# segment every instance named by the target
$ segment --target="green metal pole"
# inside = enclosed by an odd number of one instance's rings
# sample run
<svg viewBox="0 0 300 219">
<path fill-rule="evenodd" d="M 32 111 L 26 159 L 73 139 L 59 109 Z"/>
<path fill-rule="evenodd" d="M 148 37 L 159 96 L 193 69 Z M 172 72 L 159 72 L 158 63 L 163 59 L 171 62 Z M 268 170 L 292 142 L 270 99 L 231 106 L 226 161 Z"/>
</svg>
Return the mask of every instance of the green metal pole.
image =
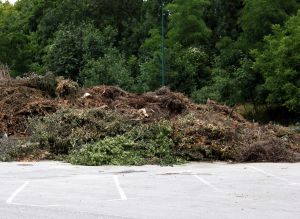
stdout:
<svg viewBox="0 0 300 219">
<path fill-rule="evenodd" d="M 161 41 L 162 39 L 161 48 L 161 55 L 162 57 L 161 62 L 162 60 L 161 67 L 162 86 L 165 86 L 165 49 L 164 40 L 165 42 L 164 35 L 164 4 L 162 0 L 161 9 L 161 18 L 162 16 L 161 23 Z"/>
</svg>

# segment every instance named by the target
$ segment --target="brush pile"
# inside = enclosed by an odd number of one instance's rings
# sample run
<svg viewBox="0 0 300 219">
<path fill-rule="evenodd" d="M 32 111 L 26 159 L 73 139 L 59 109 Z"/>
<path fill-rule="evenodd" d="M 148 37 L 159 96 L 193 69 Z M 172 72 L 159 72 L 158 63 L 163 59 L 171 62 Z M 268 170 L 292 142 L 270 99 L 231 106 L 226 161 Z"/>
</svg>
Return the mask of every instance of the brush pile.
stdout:
<svg viewBox="0 0 300 219">
<path fill-rule="evenodd" d="M 164 87 L 156 91 L 142 94 L 135 94 L 129 93 L 117 87 L 109 86 L 100 86 L 89 88 L 80 88 L 76 82 L 55 78 L 51 73 L 45 76 L 29 75 L 23 78 L 6 80 L 0 80 L 0 134 L 7 133 L 10 138 L 25 138 L 32 143 L 33 139 L 39 143 L 44 154 L 48 144 L 55 142 L 59 139 L 69 139 L 60 150 L 54 150 L 55 153 L 69 154 L 74 149 L 78 150 L 85 144 L 105 139 L 105 129 L 109 130 L 109 137 L 116 137 L 128 133 L 121 128 L 126 126 L 126 130 L 157 124 L 161 121 L 166 121 L 172 130 L 169 136 L 174 145 L 172 154 L 186 160 L 198 161 L 203 160 L 220 160 L 242 162 L 259 161 L 286 161 L 290 162 L 299 161 L 300 143 L 300 136 L 297 132 L 278 125 L 261 125 L 247 121 L 233 109 L 210 100 L 204 105 L 198 105 L 193 103 L 181 93 L 175 93 Z M 40 137 L 51 131 L 50 126 L 54 124 L 48 121 L 55 121 L 56 130 L 66 133 L 56 133 L 55 139 L 49 139 L 45 141 L 35 135 L 40 132 Z M 105 111 L 110 115 L 116 115 L 119 119 L 106 118 Z M 72 141 L 75 131 L 79 133 L 76 137 L 76 142 Z M 116 120 L 125 123 L 116 125 Z M 43 128 L 38 131 L 36 124 Z M 116 128 L 115 132 L 110 128 Z"/>
</svg>

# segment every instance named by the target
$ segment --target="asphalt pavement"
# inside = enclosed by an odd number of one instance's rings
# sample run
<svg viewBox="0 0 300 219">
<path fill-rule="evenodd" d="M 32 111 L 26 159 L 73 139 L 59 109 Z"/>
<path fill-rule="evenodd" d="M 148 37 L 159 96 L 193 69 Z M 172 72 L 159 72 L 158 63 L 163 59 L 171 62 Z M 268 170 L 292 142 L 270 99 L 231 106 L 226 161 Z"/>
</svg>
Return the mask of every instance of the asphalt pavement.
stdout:
<svg viewBox="0 0 300 219">
<path fill-rule="evenodd" d="M 95 167 L 71 166 L 73 165 L 57 162 L 39 162 L 35 163 L 0 163 L 0 218 L 9 219 L 20 218 L 24 219 L 45 218 L 65 219 L 72 218 L 132 218 L 169 218 L 173 219 L 180 218 L 223 218 L 273 218 L 296 219 L 300 218 L 300 163 L 292 164 L 283 163 L 241 164 L 211 163 L 191 163 L 179 166 L 168 167 L 152 166 L 126 167 L 111 166 Z"/>
</svg>

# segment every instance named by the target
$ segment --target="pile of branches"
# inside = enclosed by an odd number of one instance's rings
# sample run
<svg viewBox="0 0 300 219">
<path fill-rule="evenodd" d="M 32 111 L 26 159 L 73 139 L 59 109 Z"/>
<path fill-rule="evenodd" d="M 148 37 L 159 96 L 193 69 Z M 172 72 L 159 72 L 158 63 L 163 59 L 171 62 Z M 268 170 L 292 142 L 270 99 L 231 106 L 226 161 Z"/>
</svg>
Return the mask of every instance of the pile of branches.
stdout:
<svg viewBox="0 0 300 219">
<path fill-rule="evenodd" d="M 30 137 L 32 134 L 28 120 L 38 119 L 42 125 L 43 119 L 52 115 L 57 126 L 64 126 L 66 121 L 77 121 L 69 130 L 76 130 L 80 133 L 90 132 L 82 136 L 93 136 L 104 137 L 95 131 L 97 127 L 82 126 L 85 130 L 80 131 L 80 122 L 83 121 L 82 115 L 88 116 L 91 109 L 97 115 L 97 111 L 102 112 L 106 110 L 115 112 L 131 124 L 154 124 L 162 120 L 168 121 L 172 129 L 172 140 L 176 146 L 178 155 L 188 160 L 229 160 L 242 162 L 255 161 L 299 161 L 300 143 L 299 133 L 280 126 L 270 125 L 262 125 L 247 121 L 232 108 L 217 103 L 209 100 L 207 104 L 197 105 L 190 101 L 187 97 L 180 93 L 175 93 L 164 87 L 154 92 L 139 94 L 129 93 L 117 87 L 111 86 L 100 86 L 89 88 L 80 88 L 76 82 L 55 77 L 51 73 L 44 76 L 30 75 L 23 78 L 13 79 L 8 83 L 0 83 L 0 134 L 6 133 L 9 137 Z M 87 111 L 86 114 L 61 114 L 62 110 L 69 110 Z M 101 124 L 94 120 L 97 116 L 86 121 L 94 121 L 93 124 Z M 75 141 L 87 143 L 86 139 L 78 139 Z M 100 140 L 96 138 L 90 138 L 91 141 Z M 72 118 L 66 118 L 67 115 L 72 115 Z M 105 125 L 109 125 L 111 121 L 108 121 Z"/>
</svg>

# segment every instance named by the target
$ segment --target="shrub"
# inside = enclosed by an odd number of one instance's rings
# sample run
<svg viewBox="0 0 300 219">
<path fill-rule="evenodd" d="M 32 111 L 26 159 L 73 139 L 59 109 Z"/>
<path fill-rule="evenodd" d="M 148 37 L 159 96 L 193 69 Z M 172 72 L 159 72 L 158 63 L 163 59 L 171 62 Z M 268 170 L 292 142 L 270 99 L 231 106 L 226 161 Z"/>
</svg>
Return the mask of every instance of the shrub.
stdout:
<svg viewBox="0 0 300 219">
<path fill-rule="evenodd" d="M 130 72 L 129 68 L 126 63 L 126 60 L 123 54 L 122 54 L 116 49 L 108 49 L 103 57 L 96 59 L 92 59 L 88 61 L 80 73 L 81 80 L 83 81 L 85 86 L 89 87 L 101 84 L 110 85 L 117 85 L 124 89 L 128 90 L 132 89 L 134 82 L 133 78 L 130 76 Z"/>
<path fill-rule="evenodd" d="M 218 93 L 214 87 L 203 87 L 202 89 L 192 92 L 191 96 L 192 100 L 196 103 L 206 103 L 208 99 L 217 100 L 221 99 Z"/>
</svg>

